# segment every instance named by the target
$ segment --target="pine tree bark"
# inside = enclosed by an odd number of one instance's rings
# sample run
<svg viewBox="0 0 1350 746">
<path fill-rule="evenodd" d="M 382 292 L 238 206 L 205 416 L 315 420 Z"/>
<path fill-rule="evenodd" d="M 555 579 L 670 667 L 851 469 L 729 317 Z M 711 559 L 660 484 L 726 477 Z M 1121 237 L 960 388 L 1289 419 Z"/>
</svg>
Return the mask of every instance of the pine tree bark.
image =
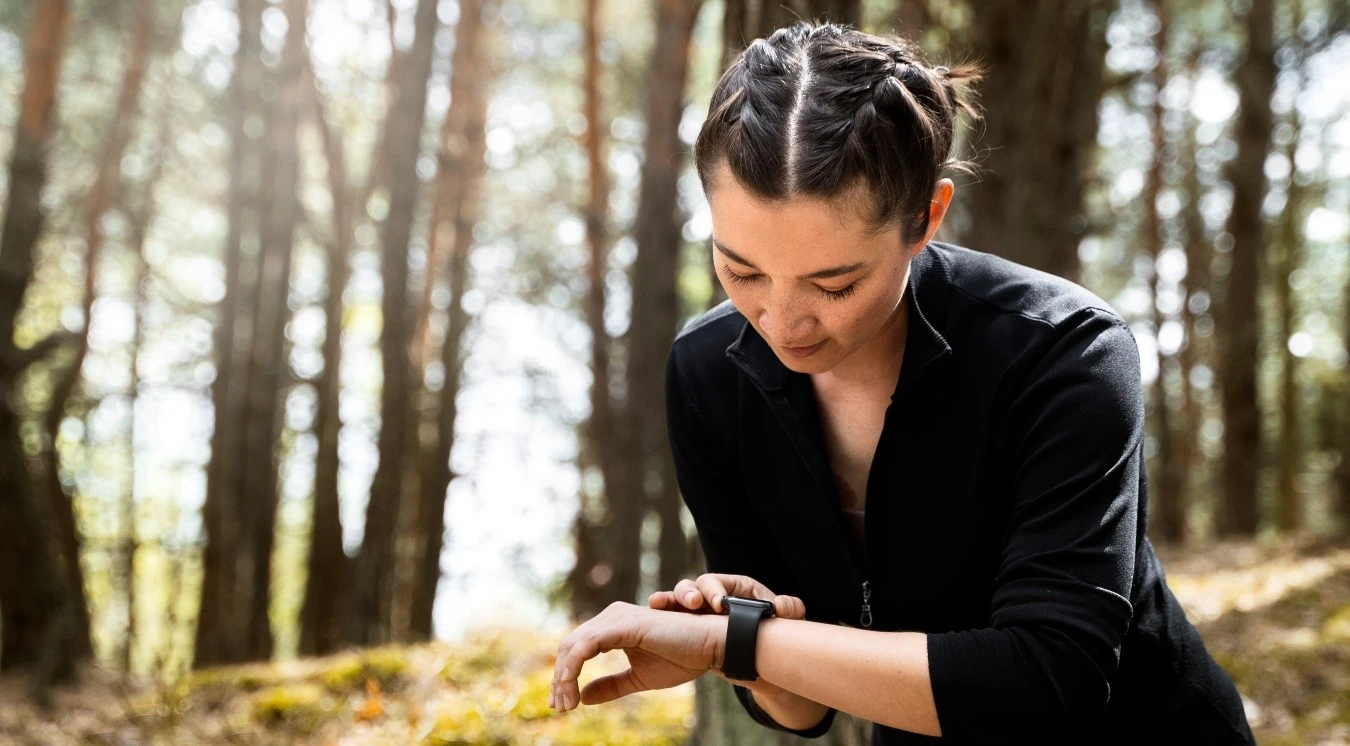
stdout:
<svg viewBox="0 0 1350 746">
<path fill-rule="evenodd" d="M 343 294 L 349 277 L 348 256 L 353 234 L 351 198 L 347 182 L 347 167 L 342 137 L 327 122 L 321 95 L 315 85 L 305 90 L 310 99 L 309 113 L 322 140 L 332 207 L 332 236 L 328 246 L 327 267 L 328 295 L 324 303 L 325 337 L 321 352 L 325 365 L 316 386 L 318 397 L 314 425 L 317 442 L 313 512 L 305 595 L 301 610 L 299 651 L 303 655 L 325 655 L 337 650 L 341 641 L 340 598 L 349 573 L 349 560 L 344 552 L 338 488 L 339 458 L 341 370 Z M 305 71 L 313 84 L 312 68 Z"/>
<path fill-rule="evenodd" d="M 240 659 L 229 638 L 245 611 L 233 600 L 237 583 L 241 524 L 240 503 L 245 435 L 238 413 L 243 409 L 247 382 L 246 362 L 241 352 L 249 343 L 253 326 L 251 315 L 254 279 L 244 276 L 242 244 L 253 223 L 252 196 L 259 187 L 261 172 L 257 146 L 246 132 L 245 124 L 256 107 L 256 93 L 261 86 L 261 0 L 238 0 L 237 12 L 239 31 L 228 100 L 228 129 L 231 145 L 226 213 L 229 225 L 224 249 L 225 291 L 219 303 L 214 338 L 216 376 L 211 388 L 214 420 L 203 510 L 203 530 L 206 538 L 202 556 L 203 570 L 192 666 L 199 668 Z"/>
<path fill-rule="evenodd" d="M 1197 172 L 1194 121 L 1188 112 L 1181 141 L 1181 156 L 1184 167 L 1183 188 L 1186 204 L 1183 214 L 1186 263 L 1185 298 L 1181 313 L 1184 341 L 1178 356 L 1182 396 L 1176 433 L 1176 468 L 1182 476 L 1175 488 L 1179 491 L 1177 501 L 1188 510 L 1195 507 L 1191 485 L 1202 464 L 1203 453 L 1199 448 L 1199 433 L 1203 418 L 1201 407 L 1202 392 L 1191 383 L 1192 374 L 1200 364 L 1209 365 L 1211 359 L 1207 352 L 1208 343 L 1204 341 L 1198 331 L 1201 318 L 1209 321 L 1210 267 L 1213 257 L 1212 245 L 1205 235 L 1204 220 L 1199 207 L 1203 192 Z M 1182 520 L 1175 536 L 1177 544 L 1184 544 L 1191 538 L 1187 520 Z M 1186 68 L 1192 77 L 1197 69 L 1197 54 L 1193 51 Z"/>
<path fill-rule="evenodd" d="M 664 407 L 664 364 L 676 330 L 678 307 L 675 281 L 681 245 L 680 222 L 677 218 L 677 184 L 685 149 L 678 136 L 678 125 L 683 111 L 692 29 L 702 0 L 658 0 L 656 18 L 656 34 L 647 84 L 645 153 L 641 176 L 635 231 L 638 250 L 632 272 L 632 321 L 625 338 L 627 353 L 627 404 L 620 429 L 625 477 L 613 495 L 614 594 L 618 600 L 636 603 L 640 580 L 641 526 L 648 510 L 655 509 L 667 516 L 680 505 L 666 438 Z M 684 575 L 685 535 L 679 521 L 663 521 L 659 543 L 662 583 Z"/>
<path fill-rule="evenodd" d="M 1303 527 L 1304 508 L 1299 489 L 1299 478 L 1303 464 L 1300 403 L 1298 377 L 1299 360 L 1290 349 L 1289 343 L 1298 325 L 1299 308 L 1291 286 L 1292 276 L 1302 262 L 1304 223 L 1311 190 L 1299 180 L 1295 156 L 1304 129 L 1298 107 L 1294 106 L 1289 114 L 1293 132 L 1284 152 L 1290 167 L 1289 183 L 1286 190 L 1286 204 L 1280 225 L 1279 265 L 1275 279 L 1281 341 L 1278 352 L 1282 359 L 1280 389 L 1280 434 L 1276 486 L 1276 525 L 1280 531 L 1291 532 Z M 1302 38 L 1298 31 L 1303 22 L 1302 2 L 1294 2 L 1290 27 L 1295 30 L 1284 44 L 1295 51 L 1295 62 L 1290 66 L 1302 89 L 1305 60 Z"/>
<path fill-rule="evenodd" d="M 74 673 L 77 621 L 66 579 L 61 571 L 51 521 L 41 504 L 20 435 L 21 419 L 15 403 L 17 380 L 29 364 L 60 342 L 57 337 L 28 350 L 17 350 L 14 341 L 17 315 L 34 270 L 35 246 L 42 232 L 45 216 L 40 200 L 47 177 L 47 150 L 51 136 L 56 89 L 66 39 L 69 9 L 65 0 L 38 0 L 24 45 L 24 82 L 10 163 L 4 222 L 0 234 L 0 616 L 0 671 L 33 668 L 36 692 L 44 697 L 47 683 L 70 678 Z"/>
<path fill-rule="evenodd" d="M 610 239 L 607 222 L 610 183 L 603 137 L 609 126 L 601 115 L 600 0 L 587 0 L 585 7 L 584 34 L 583 112 L 588 125 L 582 139 L 588 161 L 588 201 L 584 208 L 586 240 L 589 249 L 588 288 L 585 304 L 587 321 L 591 336 L 591 411 L 582 431 L 578 463 L 582 476 L 573 535 L 576 559 L 567 581 L 572 619 L 589 619 L 607 606 L 607 587 L 612 576 L 606 536 L 615 487 L 621 481 L 616 474 L 615 447 L 610 389 L 610 349 L 612 341 L 605 325 L 606 285 Z M 594 470 L 600 473 L 602 487 L 592 496 L 587 475 Z"/>
<path fill-rule="evenodd" d="M 1152 161 L 1148 170 L 1142 202 L 1144 210 L 1143 239 L 1152 262 L 1150 290 L 1155 338 L 1159 338 L 1166 320 L 1158 305 L 1160 285 L 1159 261 L 1163 247 L 1163 228 L 1157 205 L 1163 186 L 1163 162 L 1167 143 L 1164 121 L 1163 91 L 1167 84 L 1169 73 L 1166 62 L 1170 23 L 1169 9 L 1166 0 L 1154 0 L 1154 10 L 1159 22 L 1159 29 L 1155 37 L 1158 61 L 1152 72 L 1154 96 L 1151 112 Z M 1172 406 L 1167 391 L 1167 380 L 1174 361 L 1172 355 L 1165 355 L 1158 346 L 1158 373 L 1151 392 L 1153 430 L 1158 444 L 1157 456 L 1152 463 L 1160 477 L 1149 531 L 1162 543 L 1177 544 L 1183 539 L 1187 509 L 1182 488 L 1185 477 L 1177 458 Z"/>
<path fill-rule="evenodd" d="M 1270 104 L 1275 78 L 1272 0 L 1252 0 L 1245 18 L 1246 52 L 1234 76 L 1240 97 L 1233 136 L 1237 143 L 1237 154 L 1228 165 L 1226 176 L 1233 189 L 1233 201 L 1225 229 L 1232 237 L 1231 262 L 1219 324 L 1219 373 L 1225 422 L 1221 493 L 1224 499 L 1217 512 L 1217 530 L 1221 536 L 1254 535 L 1258 527 L 1258 484 L 1262 451 L 1261 414 L 1257 386 L 1257 370 L 1260 357 L 1258 303 L 1262 257 L 1268 249 L 1261 212 L 1266 186 L 1264 166 L 1271 142 L 1272 120 Z"/>
<path fill-rule="evenodd" d="M 59 429 L 66 416 L 67 404 L 79 385 L 83 363 L 89 350 L 89 334 L 104 240 L 102 218 L 111 207 L 118 180 L 122 158 L 140 99 L 141 87 L 150 47 L 153 19 L 150 2 L 137 2 L 131 21 L 127 60 L 111 120 L 106 130 L 95 178 L 84 199 L 82 224 L 85 244 L 85 272 L 82 308 L 84 327 L 75 337 L 73 355 L 55 382 L 44 424 L 44 441 L 40 459 L 45 475 L 47 499 L 55 523 L 67 582 L 75 615 L 75 655 L 80 659 L 91 658 L 93 652 L 89 629 L 89 614 L 80 559 L 81 543 L 73 507 L 74 493 L 68 493 L 61 477 L 62 463 L 57 443 Z"/>
<path fill-rule="evenodd" d="M 1116 4 L 1113 0 L 1063 0 L 1033 4 L 1002 0 L 983 3 L 972 17 L 966 44 L 988 65 L 988 74 L 978 90 L 986 113 L 983 136 L 974 143 L 987 170 L 980 181 L 971 185 L 962 199 L 973 219 L 965 233 L 966 244 L 1072 280 L 1079 276 L 1078 244 L 1087 227 L 1082 195 L 1096 146 L 1098 104 L 1102 95 L 1106 23 Z"/>
<path fill-rule="evenodd" d="M 446 332 L 440 349 L 444 380 L 437 396 L 435 436 L 423 457 L 423 479 L 418 513 L 410 631 L 413 639 L 426 640 L 433 638 L 433 611 L 441 571 L 440 564 L 446 528 L 445 509 L 448 488 L 455 475 L 449 461 L 454 442 L 464 359 L 463 339 L 471 318 L 462 301 L 469 284 L 469 259 L 474 240 L 473 229 L 478 217 L 482 181 L 486 172 L 486 119 L 492 75 L 490 39 L 482 17 L 482 0 L 461 0 L 450 86 L 452 102 L 443 127 L 436 211 L 441 220 L 433 225 L 431 241 L 441 244 L 440 253 L 448 258 L 444 273 L 449 287 L 449 301 L 446 310 Z M 428 284 L 437 279 L 429 275 Z"/>
<path fill-rule="evenodd" d="M 426 83 L 430 73 L 437 21 L 435 0 L 419 0 L 415 11 L 413 47 L 399 59 L 399 80 L 386 124 L 384 146 L 378 162 L 388 167 L 389 209 L 381 231 L 383 285 L 381 351 L 384 372 L 381 397 L 381 426 L 378 440 L 379 464 L 371 487 L 361 550 L 353 565 L 352 606 L 345 623 L 344 640 L 357 645 L 380 644 L 391 640 L 394 585 L 395 541 L 406 466 L 410 364 L 409 355 L 408 246 L 419 183 L 415 167 L 419 153 L 426 101 Z"/>
</svg>

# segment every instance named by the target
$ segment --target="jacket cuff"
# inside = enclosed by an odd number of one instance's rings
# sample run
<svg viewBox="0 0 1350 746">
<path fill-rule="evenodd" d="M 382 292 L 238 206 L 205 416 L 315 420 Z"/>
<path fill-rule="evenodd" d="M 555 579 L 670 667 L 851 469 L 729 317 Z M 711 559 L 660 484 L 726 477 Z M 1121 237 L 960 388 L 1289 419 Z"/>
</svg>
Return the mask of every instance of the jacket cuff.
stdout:
<svg viewBox="0 0 1350 746">
<path fill-rule="evenodd" d="M 830 707 L 823 719 L 815 725 L 806 729 L 791 729 L 777 722 L 757 704 L 748 688 L 733 684 L 734 691 L 738 699 L 752 720 L 768 728 L 810 739 L 818 738 L 829 732 L 837 710 Z"/>
</svg>

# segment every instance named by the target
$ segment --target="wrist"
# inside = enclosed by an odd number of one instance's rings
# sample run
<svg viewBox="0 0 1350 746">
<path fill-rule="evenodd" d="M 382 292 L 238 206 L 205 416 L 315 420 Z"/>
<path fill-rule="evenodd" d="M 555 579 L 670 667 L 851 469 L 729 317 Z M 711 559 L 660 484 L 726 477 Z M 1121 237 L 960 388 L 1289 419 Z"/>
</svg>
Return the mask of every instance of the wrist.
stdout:
<svg viewBox="0 0 1350 746">
<path fill-rule="evenodd" d="M 711 614 L 698 617 L 706 621 L 710 628 L 709 635 L 711 652 L 710 659 L 710 670 L 720 675 L 725 658 L 725 649 L 729 617 L 721 614 Z"/>
</svg>

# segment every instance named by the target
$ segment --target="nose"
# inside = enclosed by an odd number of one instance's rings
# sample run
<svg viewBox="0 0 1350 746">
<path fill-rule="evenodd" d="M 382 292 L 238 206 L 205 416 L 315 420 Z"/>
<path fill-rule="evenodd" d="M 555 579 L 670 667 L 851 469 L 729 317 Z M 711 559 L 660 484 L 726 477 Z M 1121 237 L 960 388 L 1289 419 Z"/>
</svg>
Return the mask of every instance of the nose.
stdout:
<svg viewBox="0 0 1350 746">
<path fill-rule="evenodd" d="M 762 308 L 759 315 L 759 326 L 773 343 L 792 346 L 812 343 L 810 337 L 814 330 L 815 319 L 789 298 L 784 298 L 778 301 L 771 301 Z"/>
</svg>

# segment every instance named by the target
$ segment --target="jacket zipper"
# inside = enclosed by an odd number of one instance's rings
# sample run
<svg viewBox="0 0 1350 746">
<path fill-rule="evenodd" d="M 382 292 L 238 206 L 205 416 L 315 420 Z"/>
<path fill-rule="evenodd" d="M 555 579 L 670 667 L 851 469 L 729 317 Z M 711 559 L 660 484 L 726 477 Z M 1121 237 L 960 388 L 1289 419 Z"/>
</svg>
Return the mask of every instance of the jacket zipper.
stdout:
<svg viewBox="0 0 1350 746">
<path fill-rule="evenodd" d="M 870 580 L 865 577 L 870 574 L 870 564 L 867 557 L 867 549 L 870 545 L 866 540 L 866 517 L 864 523 L 864 533 L 863 572 L 864 578 L 861 583 L 862 591 L 862 600 L 860 608 L 860 626 L 865 629 L 870 627 L 873 622 L 870 600 L 871 594 Z M 920 363 L 907 384 L 911 385 L 924 370 L 928 369 L 931 365 L 940 355 L 935 354 Z M 897 396 L 910 386 L 907 385 L 903 388 L 896 391 Z M 889 416 L 889 408 L 888 406 L 887 419 Z"/>
</svg>

